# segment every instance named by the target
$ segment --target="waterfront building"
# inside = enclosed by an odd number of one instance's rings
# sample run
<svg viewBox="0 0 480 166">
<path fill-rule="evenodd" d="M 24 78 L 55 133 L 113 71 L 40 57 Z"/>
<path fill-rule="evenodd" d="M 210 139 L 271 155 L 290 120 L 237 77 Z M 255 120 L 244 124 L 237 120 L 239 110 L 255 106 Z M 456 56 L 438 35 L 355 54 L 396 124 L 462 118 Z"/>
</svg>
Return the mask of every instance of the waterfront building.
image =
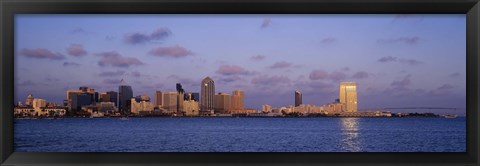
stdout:
<svg viewBox="0 0 480 166">
<path fill-rule="evenodd" d="M 230 109 L 230 104 L 231 106 L 230 100 L 231 98 L 229 94 L 225 93 L 219 93 L 215 95 L 215 113 L 222 113 L 220 114 L 227 113 Z"/>
<path fill-rule="evenodd" d="M 186 116 L 198 116 L 199 114 L 200 109 L 199 104 L 197 101 L 191 100 L 185 100 L 183 105 L 184 107 L 184 111 L 182 112 L 184 112 Z"/>
<path fill-rule="evenodd" d="M 161 91 L 157 90 L 156 92 L 155 90 L 154 102 L 155 106 L 159 106 L 163 105 L 162 103 L 163 99 L 163 95 Z"/>
<path fill-rule="evenodd" d="M 354 82 L 342 82 L 340 83 L 339 92 L 339 99 L 340 103 L 345 105 L 345 111 L 348 112 L 357 112 L 357 94 L 356 83 Z"/>
<path fill-rule="evenodd" d="M 33 100 L 34 99 L 32 95 L 33 94 L 29 94 L 26 99 L 25 104 L 27 106 L 32 106 Z"/>
<path fill-rule="evenodd" d="M 215 86 L 214 81 L 209 77 L 207 77 L 203 79 L 201 85 L 201 99 L 200 97 L 201 103 L 201 111 L 210 112 L 214 110 L 215 104 Z"/>
<path fill-rule="evenodd" d="M 135 101 L 137 102 L 144 101 L 150 102 L 150 97 L 146 94 L 142 95 L 138 95 L 135 97 Z"/>
<path fill-rule="evenodd" d="M 108 114 L 113 114 L 117 112 L 117 108 L 115 107 L 115 103 L 113 102 L 98 102 L 100 103 L 96 103 L 97 110 L 100 112 L 102 112 Z"/>
<path fill-rule="evenodd" d="M 297 107 L 301 105 L 302 103 L 302 93 L 301 92 L 297 90 L 296 92 L 295 90 L 295 107 Z"/>
<path fill-rule="evenodd" d="M 116 107 L 118 106 L 118 93 L 114 91 L 108 91 L 107 93 L 106 91 L 107 97 L 109 97 L 108 103 L 109 102 L 113 102 Z"/>
<path fill-rule="evenodd" d="M 266 104 L 264 105 L 262 105 L 262 112 L 267 113 L 271 112 L 272 111 L 272 107 L 270 105 Z"/>
<path fill-rule="evenodd" d="M 230 108 L 232 112 L 244 111 L 244 97 L 245 96 L 243 91 L 241 90 L 235 90 L 232 92 L 231 101 L 231 108 Z"/>
<path fill-rule="evenodd" d="M 137 101 L 136 98 L 131 98 L 131 113 L 136 114 L 140 114 L 142 112 L 150 112 L 154 111 L 154 107 L 155 107 L 154 103 L 145 100 Z"/>
<path fill-rule="evenodd" d="M 174 113 L 178 111 L 177 109 L 177 105 L 178 93 L 176 92 L 163 92 L 163 99 L 162 104 L 163 102 L 162 108 L 166 110 L 167 110 L 168 113 Z"/>
<path fill-rule="evenodd" d="M 133 91 L 131 86 L 126 85 L 122 85 L 120 86 L 119 87 L 119 93 L 118 97 L 119 107 L 119 111 L 122 113 L 126 113 L 130 112 L 130 108 L 131 102 L 130 104 L 131 99 L 133 96 Z"/>
</svg>

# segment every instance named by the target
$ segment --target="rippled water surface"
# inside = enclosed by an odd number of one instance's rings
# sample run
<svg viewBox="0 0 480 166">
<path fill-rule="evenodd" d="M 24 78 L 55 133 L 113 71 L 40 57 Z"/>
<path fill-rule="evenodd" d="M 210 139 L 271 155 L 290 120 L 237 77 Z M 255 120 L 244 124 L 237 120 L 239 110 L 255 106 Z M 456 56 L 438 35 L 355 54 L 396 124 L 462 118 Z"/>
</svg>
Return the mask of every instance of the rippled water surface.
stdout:
<svg viewBox="0 0 480 166">
<path fill-rule="evenodd" d="M 460 117 L 455 119 L 435 118 L 131 118 L 124 120 L 117 118 L 102 118 L 96 119 L 66 118 L 53 120 L 45 119 L 23 120 L 17 119 L 14 126 L 15 130 L 14 137 L 15 151 L 28 152 L 462 152 L 466 151 L 466 125 L 465 118 Z"/>
</svg>

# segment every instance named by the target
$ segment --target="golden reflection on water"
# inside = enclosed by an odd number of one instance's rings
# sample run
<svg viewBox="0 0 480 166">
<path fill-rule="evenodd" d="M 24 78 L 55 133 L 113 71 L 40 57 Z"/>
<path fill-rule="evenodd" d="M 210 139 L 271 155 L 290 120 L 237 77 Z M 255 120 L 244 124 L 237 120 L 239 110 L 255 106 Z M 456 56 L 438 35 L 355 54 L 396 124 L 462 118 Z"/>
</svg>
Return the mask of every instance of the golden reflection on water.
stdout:
<svg viewBox="0 0 480 166">
<path fill-rule="evenodd" d="M 359 118 L 341 118 L 342 129 L 342 149 L 351 152 L 358 152 L 362 150 L 361 145 L 361 143 L 359 139 L 359 135 L 360 133 L 358 128 L 359 124 Z"/>
</svg>

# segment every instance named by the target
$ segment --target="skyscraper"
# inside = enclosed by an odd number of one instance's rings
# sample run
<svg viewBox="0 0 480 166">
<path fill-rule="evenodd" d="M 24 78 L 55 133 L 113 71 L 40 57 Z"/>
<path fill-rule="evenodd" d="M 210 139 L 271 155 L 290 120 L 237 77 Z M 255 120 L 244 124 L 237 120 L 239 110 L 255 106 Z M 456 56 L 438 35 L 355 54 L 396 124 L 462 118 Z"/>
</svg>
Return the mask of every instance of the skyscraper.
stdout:
<svg viewBox="0 0 480 166">
<path fill-rule="evenodd" d="M 210 111 L 214 110 L 215 104 L 214 105 L 215 99 L 214 100 L 215 94 L 215 88 L 214 81 L 209 77 L 207 77 L 203 79 L 201 85 L 201 111 Z"/>
<path fill-rule="evenodd" d="M 215 113 L 227 113 L 230 109 L 230 104 L 231 106 L 230 100 L 231 96 L 229 94 L 225 93 L 219 93 L 215 95 Z"/>
<path fill-rule="evenodd" d="M 296 92 L 295 90 L 295 107 L 297 107 L 301 105 L 302 103 L 302 93 L 301 92 L 297 90 Z"/>
<path fill-rule="evenodd" d="M 339 91 L 339 95 L 340 103 L 344 104 L 345 106 L 345 110 L 343 111 L 350 112 L 357 112 L 357 98 L 356 83 L 354 82 L 341 82 L 340 85 Z"/>
<path fill-rule="evenodd" d="M 120 86 L 119 87 L 119 100 L 118 98 L 119 105 L 118 103 L 120 112 L 125 113 L 129 112 L 130 108 L 130 101 L 133 96 L 133 91 L 131 86 L 126 85 L 122 85 Z"/>
<path fill-rule="evenodd" d="M 176 86 L 177 94 L 178 92 L 177 99 L 177 110 L 178 112 L 182 112 L 184 111 L 183 108 L 183 104 L 185 96 L 184 95 L 185 92 L 180 83 L 177 83 Z"/>
<path fill-rule="evenodd" d="M 168 111 L 169 113 L 173 113 L 179 111 L 177 110 L 178 96 L 178 92 L 162 92 L 162 100 L 163 98 L 162 104 L 163 102 L 162 107 Z"/>
<path fill-rule="evenodd" d="M 106 93 L 109 98 L 109 102 L 113 102 L 115 106 L 118 106 L 118 98 L 117 100 L 118 96 L 118 93 L 114 91 L 110 91 L 106 92 Z"/>
<path fill-rule="evenodd" d="M 231 110 L 239 111 L 243 111 L 244 109 L 244 92 L 241 90 L 235 90 L 232 92 L 231 101 Z"/>
</svg>

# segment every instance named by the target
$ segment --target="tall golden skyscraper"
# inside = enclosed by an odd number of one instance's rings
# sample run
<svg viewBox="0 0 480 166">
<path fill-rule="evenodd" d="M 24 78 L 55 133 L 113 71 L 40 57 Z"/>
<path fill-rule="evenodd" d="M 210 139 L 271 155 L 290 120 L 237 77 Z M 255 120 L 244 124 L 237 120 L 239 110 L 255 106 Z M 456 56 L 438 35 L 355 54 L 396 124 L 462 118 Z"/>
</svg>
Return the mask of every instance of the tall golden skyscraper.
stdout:
<svg viewBox="0 0 480 166">
<path fill-rule="evenodd" d="M 243 111 L 244 109 L 244 91 L 240 90 L 235 90 L 232 92 L 231 101 L 231 110 L 239 111 Z"/>
<path fill-rule="evenodd" d="M 339 97 L 340 103 L 344 104 L 345 106 L 345 110 L 343 111 L 350 112 L 357 112 L 357 98 L 356 83 L 354 82 L 341 82 L 340 84 L 339 93 Z"/>
</svg>

